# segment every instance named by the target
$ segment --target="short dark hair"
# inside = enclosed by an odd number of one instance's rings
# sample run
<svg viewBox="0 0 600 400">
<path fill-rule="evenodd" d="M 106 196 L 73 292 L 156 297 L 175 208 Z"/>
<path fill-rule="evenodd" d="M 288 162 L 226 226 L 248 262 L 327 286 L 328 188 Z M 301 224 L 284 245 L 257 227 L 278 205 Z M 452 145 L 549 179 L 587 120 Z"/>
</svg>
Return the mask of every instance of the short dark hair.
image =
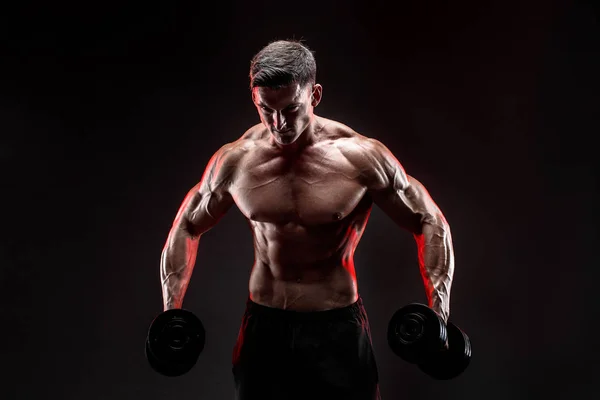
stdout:
<svg viewBox="0 0 600 400">
<path fill-rule="evenodd" d="M 266 87 L 276 89 L 295 83 L 300 84 L 302 87 L 307 84 L 316 82 L 316 62 L 312 51 L 305 45 L 298 40 L 278 40 L 270 43 L 261 50 L 252 58 L 249 77 L 250 77 L 250 88 L 259 87 Z"/>
</svg>

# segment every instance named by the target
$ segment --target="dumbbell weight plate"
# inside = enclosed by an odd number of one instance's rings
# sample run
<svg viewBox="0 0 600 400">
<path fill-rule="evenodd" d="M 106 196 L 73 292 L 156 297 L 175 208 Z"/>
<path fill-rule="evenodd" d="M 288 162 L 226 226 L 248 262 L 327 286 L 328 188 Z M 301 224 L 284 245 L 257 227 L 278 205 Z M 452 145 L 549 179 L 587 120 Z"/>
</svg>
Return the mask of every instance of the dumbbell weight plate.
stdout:
<svg viewBox="0 0 600 400">
<path fill-rule="evenodd" d="M 148 360 L 153 369 L 166 376 L 179 376 L 189 371 L 195 364 L 204 347 L 205 341 L 205 331 L 201 322 L 192 312 L 181 309 L 172 309 L 161 313 L 154 320 L 150 326 L 147 337 L 145 351 Z"/>
<path fill-rule="evenodd" d="M 445 324 L 439 315 L 430 308 L 423 304 L 411 303 L 397 310 L 389 321 L 387 336 L 389 346 L 395 354 L 404 360 L 410 363 L 417 363 L 422 360 L 427 358 L 432 354 L 437 352 L 442 348 L 447 336 Z"/>
<path fill-rule="evenodd" d="M 458 376 L 468 367 L 471 357 L 471 345 L 470 340 L 466 334 L 450 321 L 447 325 L 448 339 L 448 349 L 432 355 L 426 360 L 422 362 L 418 365 L 421 370 L 435 379 L 442 380 L 452 379 Z"/>
</svg>

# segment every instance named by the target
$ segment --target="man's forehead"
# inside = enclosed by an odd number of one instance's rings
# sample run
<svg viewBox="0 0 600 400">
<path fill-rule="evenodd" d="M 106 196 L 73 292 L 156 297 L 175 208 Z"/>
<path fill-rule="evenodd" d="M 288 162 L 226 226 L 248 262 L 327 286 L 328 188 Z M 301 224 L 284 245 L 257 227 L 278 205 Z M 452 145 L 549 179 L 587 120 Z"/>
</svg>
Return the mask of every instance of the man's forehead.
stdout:
<svg viewBox="0 0 600 400">
<path fill-rule="evenodd" d="M 254 88 L 254 92 L 256 96 L 256 102 L 277 103 L 283 101 L 297 101 L 301 98 L 304 91 L 302 87 L 298 84 L 293 84 L 280 88 L 276 89 L 265 87 L 258 87 Z"/>
</svg>

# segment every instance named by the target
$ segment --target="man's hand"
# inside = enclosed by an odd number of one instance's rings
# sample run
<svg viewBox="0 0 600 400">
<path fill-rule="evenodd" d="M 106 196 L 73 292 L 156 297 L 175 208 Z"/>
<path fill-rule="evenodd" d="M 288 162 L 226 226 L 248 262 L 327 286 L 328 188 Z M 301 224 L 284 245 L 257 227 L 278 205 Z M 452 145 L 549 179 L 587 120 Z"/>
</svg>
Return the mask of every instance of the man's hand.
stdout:
<svg viewBox="0 0 600 400">
<path fill-rule="evenodd" d="M 449 351 L 449 343 L 447 338 L 446 341 L 444 344 L 443 350 L 447 351 L 448 349 Z"/>
<path fill-rule="evenodd" d="M 447 321 L 448 323 L 447 317 L 445 318 L 443 314 L 439 311 L 430 306 L 430 308 L 432 308 L 444 322 L 444 323 L 447 327 Z M 443 350 L 448 350 L 449 348 L 448 336 L 447 338 L 446 336 L 446 340 L 443 347 Z"/>
</svg>

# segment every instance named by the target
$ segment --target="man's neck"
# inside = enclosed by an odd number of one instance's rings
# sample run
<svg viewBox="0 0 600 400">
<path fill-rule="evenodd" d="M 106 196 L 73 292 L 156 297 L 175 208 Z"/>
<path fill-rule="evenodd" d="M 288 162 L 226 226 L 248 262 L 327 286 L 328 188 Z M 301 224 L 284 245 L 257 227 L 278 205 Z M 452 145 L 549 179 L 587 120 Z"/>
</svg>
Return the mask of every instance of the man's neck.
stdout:
<svg viewBox="0 0 600 400">
<path fill-rule="evenodd" d="M 307 127 L 300 135 L 297 140 L 290 144 L 283 144 L 277 143 L 272 137 L 271 140 L 274 146 L 284 154 L 289 155 L 299 154 L 306 148 L 315 143 L 316 139 L 316 135 L 322 128 L 322 124 L 318 120 L 317 116 L 314 116 Z"/>
</svg>

